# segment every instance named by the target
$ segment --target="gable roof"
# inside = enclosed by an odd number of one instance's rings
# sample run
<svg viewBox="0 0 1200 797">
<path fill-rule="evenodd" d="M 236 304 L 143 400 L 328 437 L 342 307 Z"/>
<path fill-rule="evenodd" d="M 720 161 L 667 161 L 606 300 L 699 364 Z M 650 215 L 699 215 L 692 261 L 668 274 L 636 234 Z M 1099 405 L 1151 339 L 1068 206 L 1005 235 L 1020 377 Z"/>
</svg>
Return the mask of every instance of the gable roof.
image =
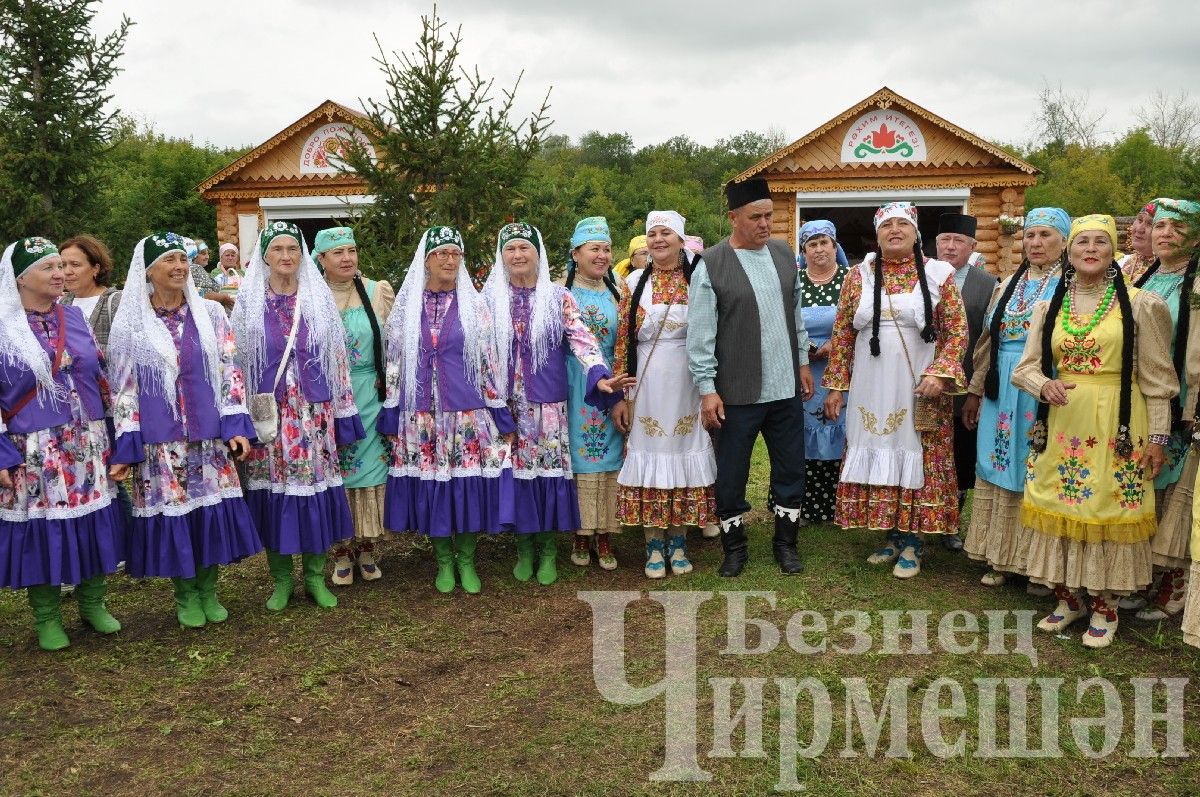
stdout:
<svg viewBox="0 0 1200 797">
<path fill-rule="evenodd" d="M 340 103 L 330 100 L 326 100 L 314 109 L 261 144 L 240 157 L 227 166 L 207 178 L 197 186 L 197 190 L 203 194 L 242 170 L 293 137 L 301 133 L 324 118 L 326 123 L 336 120 L 346 122 L 374 136 L 378 133 L 366 115 Z"/>
<path fill-rule="evenodd" d="M 887 109 L 894 105 L 915 117 L 931 123 L 942 130 L 985 152 L 997 161 L 999 166 L 1014 169 L 1031 176 L 1038 174 L 1036 167 L 992 144 L 986 140 L 946 120 L 898 94 L 885 86 L 874 93 L 799 139 L 768 156 L 733 178 L 732 182 L 739 182 L 762 173 L 786 159 L 797 154 L 807 146 L 842 124 L 847 124 L 873 107 Z"/>
</svg>

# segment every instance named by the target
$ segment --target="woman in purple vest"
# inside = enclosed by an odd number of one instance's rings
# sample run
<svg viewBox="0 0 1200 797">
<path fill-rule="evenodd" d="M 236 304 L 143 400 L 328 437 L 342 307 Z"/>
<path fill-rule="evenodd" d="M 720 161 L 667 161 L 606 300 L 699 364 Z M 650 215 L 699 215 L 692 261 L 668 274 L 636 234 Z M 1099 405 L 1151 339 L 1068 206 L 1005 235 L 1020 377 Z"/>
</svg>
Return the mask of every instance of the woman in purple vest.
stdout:
<svg viewBox="0 0 1200 797">
<path fill-rule="evenodd" d="M 7 246 L 0 262 L 0 451 L 0 587 L 26 590 L 41 648 L 55 651 L 69 646 L 60 609 L 61 584 L 78 584 L 75 592 L 81 617 L 99 633 L 114 634 L 121 626 L 105 607 L 106 577 L 125 556 L 125 530 L 108 472 L 110 441 L 105 419 L 108 388 L 103 359 L 81 310 L 56 303 L 64 288 L 63 264 L 53 243 L 43 238 L 27 238 Z"/>
<path fill-rule="evenodd" d="M 556 582 L 557 533 L 573 533 L 581 525 L 576 488 L 572 474 L 566 401 L 568 394 L 566 357 L 575 355 L 586 373 L 586 402 L 603 410 L 622 398 L 621 390 L 634 381 L 624 376 L 613 377 L 596 340 L 582 320 L 577 303 L 567 288 L 551 283 L 548 258 L 540 232 L 526 222 L 516 222 L 500 229 L 495 261 L 483 291 L 494 320 L 503 394 L 508 400 L 517 424 L 517 439 L 513 454 L 517 544 L 517 561 L 513 576 L 523 582 L 532 578 L 535 541 L 538 549 L 537 581 L 545 586 Z"/>
<path fill-rule="evenodd" d="M 262 549 L 242 493 L 233 458 L 245 459 L 255 434 L 247 412 L 242 374 L 234 360 L 236 352 L 233 330 L 221 305 L 201 298 L 192 280 L 182 236 L 162 231 L 143 239 L 136 245 L 119 307 L 110 331 L 108 355 L 114 391 L 113 414 L 116 432 L 114 477 L 123 478 L 133 465 L 133 526 L 130 533 L 127 572 L 134 577 L 170 577 L 174 583 L 176 612 L 181 626 L 196 628 L 226 620 L 229 614 L 217 599 L 218 566 L 249 557 Z"/>
<path fill-rule="evenodd" d="M 278 437 L 269 445 L 253 449 L 246 463 L 246 500 L 267 553 L 274 589 L 266 605 L 270 611 L 283 611 L 293 593 L 292 556 L 301 553 L 306 593 L 322 608 L 335 608 L 337 601 L 324 582 L 325 553 L 334 543 L 353 536 L 353 522 L 342 481 L 337 448 L 365 437 L 351 388 L 344 328 L 333 297 L 309 255 L 298 227 L 290 223 L 276 220 L 262 232 L 232 313 L 239 361 L 251 394 L 273 394 L 278 404 Z"/>
<path fill-rule="evenodd" d="M 477 533 L 497 533 L 511 528 L 513 516 L 511 449 L 516 426 L 496 387 L 495 350 L 488 307 L 475 289 L 465 268 L 463 240 L 455 228 L 439 226 L 427 230 L 421 238 L 387 323 L 387 394 L 376 427 L 392 441 L 392 459 L 385 492 L 384 526 L 392 531 L 416 531 L 431 538 L 437 564 L 436 589 L 444 594 L 454 590 L 456 567 L 463 590 L 473 595 L 482 589 L 474 564 Z"/>
</svg>

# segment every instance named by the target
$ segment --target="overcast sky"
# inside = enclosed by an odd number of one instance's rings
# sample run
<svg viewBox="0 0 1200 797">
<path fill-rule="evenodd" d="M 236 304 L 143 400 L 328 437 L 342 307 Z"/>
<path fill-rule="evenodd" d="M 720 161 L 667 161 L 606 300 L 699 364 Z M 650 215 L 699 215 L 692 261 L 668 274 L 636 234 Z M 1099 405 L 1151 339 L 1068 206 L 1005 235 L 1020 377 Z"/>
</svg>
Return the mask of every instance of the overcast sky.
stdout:
<svg viewBox="0 0 1200 797">
<path fill-rule="evenodd" d="M 590 130 L 630 133 L 638 147 L 684 133 L 705 144 L 746 129 L 776 129 L 794 140 L 884 85 L 943 117 L 993 141 L 1027 140 L 1034 103 L 1044 79 L 1071 92 L 1089 91 L 1092 107 L 1108 111 L 1101 127 L 1114 134 L 1134 124 L 1134 110 L 1158 88 L 1170 92 L 1197 86 L 1200 71 L 1200 2 L 1174 2 L 939 0 L 904 3 L 864 3 L 797 0 L 694 2 L 687 0 L 608 0 L 590 4 L 545 0 L 442 0 L 437 7 L 444 19 L 462 27 L 464 60 L 506 87 L 524 70 L 518 103 L 527 112 L 551 86 L 553 132 L 576 137 Z M 359 109 L 365 97 L 383 97 L 384 85 L 374 56 L 374 34 L 388 51 L 411 51 L 430 3 L 405 0 L 206 0 L 104 0 L 96 21 L 97 32 L 108 32 L 124 13 L 135 21 L 113 90 L 119 108 L 153 122 L 159 132 L 224 146 L 256 145 L 328 98 Z"/>
</svg>

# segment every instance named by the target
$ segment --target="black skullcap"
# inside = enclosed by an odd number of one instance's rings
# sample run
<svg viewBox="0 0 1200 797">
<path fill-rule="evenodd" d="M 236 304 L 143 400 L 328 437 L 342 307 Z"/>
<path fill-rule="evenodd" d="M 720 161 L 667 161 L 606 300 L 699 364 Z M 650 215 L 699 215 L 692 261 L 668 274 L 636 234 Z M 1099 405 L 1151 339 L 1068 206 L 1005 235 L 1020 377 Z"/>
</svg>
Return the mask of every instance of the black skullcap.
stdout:
<svg viewBox="0 0 1200 797">
<path fill-rule="evenodd" d="M 731 182 L 726 184 L 725 191 L 729 210 L 735 210 L 754 201 L 771 198 L 769 187 L 767 181 L 761 178 L 753 178 L 740 182 Z"/>
<path fill-rule="evenodd" d="M 975 217 L 969 215 L 953 213 L 945 213 L 939 216 L 938 225 L 938 234 L 947 233 L 957 233 L 972 238 L 976 238 L 977 226 L 977 221 Z"/>
</svg>

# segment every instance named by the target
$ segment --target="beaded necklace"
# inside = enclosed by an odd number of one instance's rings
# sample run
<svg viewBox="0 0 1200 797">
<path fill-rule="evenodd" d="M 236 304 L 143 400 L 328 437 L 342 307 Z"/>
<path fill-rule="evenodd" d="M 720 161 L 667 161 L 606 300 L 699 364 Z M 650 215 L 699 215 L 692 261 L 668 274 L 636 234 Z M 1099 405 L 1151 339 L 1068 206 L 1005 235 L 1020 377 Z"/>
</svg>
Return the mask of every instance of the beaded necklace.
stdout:
<svg viewBox="0 0 1200 797">
<path fill-rule="evenodd" d="M 1076 315 L 1074 308 L 1078 306 L 1078 302 L 1075 297 L 1077 288 L 1074 280 L 1070 290 L 1064 298 L 1062 314 L 1062 327 L 1064 332 L 1080 340 L 1086 338 L 1101 322 L 1112 308 L 1115 291 L 1115 282 L 1109 281 L 1105 292 L 1098 306 L 1086 323 Z"/>
<path fill-rule="evenodd" d="M 1029 281 L 1029 269 L 1023 273 L 1006 308 L 1006 315 L 1015 322 L 1023 322 L 1031 317 L 1034 304 L 1042 297 L 1050 281 L 1058 272 L 1058 265 L 1056 262 L 1043 276 L 1036 285 L 1036 290 L 1031 294 L 1027 292 Z"/>
</svg>

